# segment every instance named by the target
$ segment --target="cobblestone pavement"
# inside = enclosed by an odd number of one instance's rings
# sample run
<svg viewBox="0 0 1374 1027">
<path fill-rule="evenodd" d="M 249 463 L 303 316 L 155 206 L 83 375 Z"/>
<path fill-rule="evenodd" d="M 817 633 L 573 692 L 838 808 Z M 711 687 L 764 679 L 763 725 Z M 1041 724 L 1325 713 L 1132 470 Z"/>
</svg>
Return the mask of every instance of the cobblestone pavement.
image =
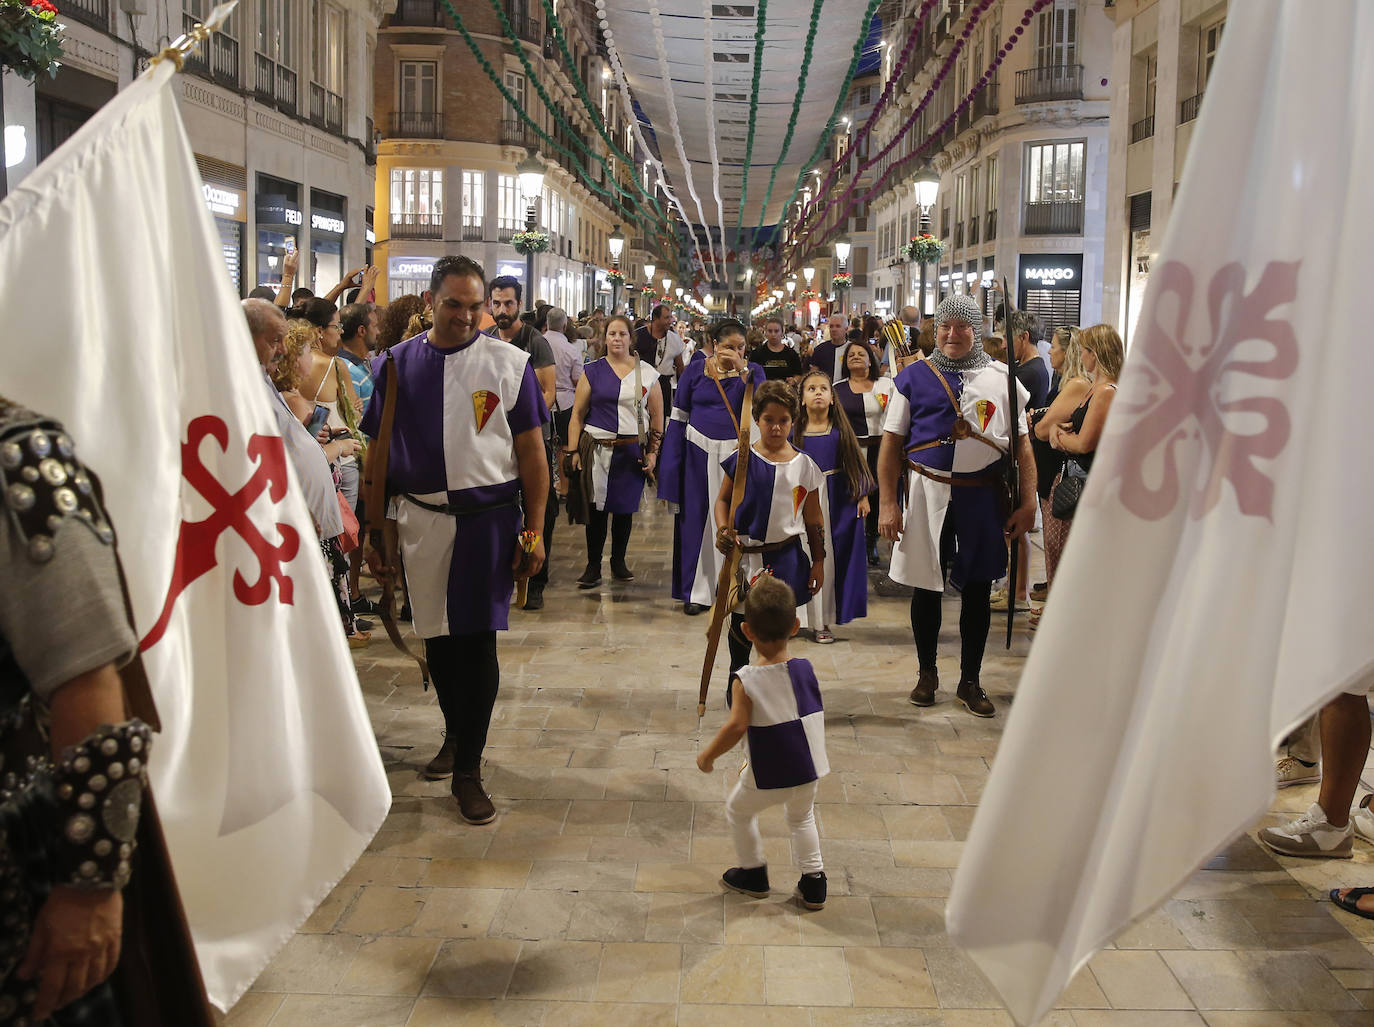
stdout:
<svg viewBox="0 0 1374 1027">
<path fill-rule="evenodd" d="M 717 878 L 734 860 L 722 809 L 728 782 L 741 760 L 732 752 L 710 777 L 697 772 L 696 692 L 707 617 L 687 618 L 667 596 L 671 519 L 656 505 L 637 519 L 630 561 L 638 580 L 579 594 L 573 583 L 585 560 L 580 528 L 558 527 L 547 607 L 540 613 L 511 612 L 511 630 L 501 638 L 502 683 L 484 773 L 501 815 L 488 827 L 461 823 L 445 782 L 425 783 L 417 773 L 441 742 L 439 708 L 379 629 L 356 663 L 396 801 L 367 852 L 226 1018 L 231 1027 L 481 1025 L 933 1025 L 980 1027 L 1012 1023 L 977 972 L 944 934 L 943 907 L 1031 637 L 1022 628 L 1007 654 L 996 619 L 983 681 L 1000 711 L 992 721 L 973 718 L 944 690 L 932 709 L 908 705 L 915 663 L 905 600 L 873 598 L 868 619 L 839 628 L 833 646 L 797 642 L 792 652 L 813 661 L 822 684 L 832 774 L 821 783 L 817 807 L 831 898 L 822 912 L 802 912 L 789 895 L 797 876 L 780 812 L 762 817 L 774 893 L 764 901 L 723 893 Z M 1327 887 L 1374 883 L 1374 848 L 1357 841 L 1354 861 L 1306 862 L 1272 857 L 1250 837 L 1240 839 L 1079 973 L 1047 1024 L 1064 1027 L 1367 1027 L 1374 1022 L 1374 924 L 1336 911 L 1323 899 Z M 946 602 L 942 678 L 949 687 L 957 680 L 957 599 Z M 1282 791 L 1275 813 L 1302 811 L 1315 799 L 1315 785 Z M 725 716 L 717 689 L 702 730 L 712 733 Z"/>
</svg>

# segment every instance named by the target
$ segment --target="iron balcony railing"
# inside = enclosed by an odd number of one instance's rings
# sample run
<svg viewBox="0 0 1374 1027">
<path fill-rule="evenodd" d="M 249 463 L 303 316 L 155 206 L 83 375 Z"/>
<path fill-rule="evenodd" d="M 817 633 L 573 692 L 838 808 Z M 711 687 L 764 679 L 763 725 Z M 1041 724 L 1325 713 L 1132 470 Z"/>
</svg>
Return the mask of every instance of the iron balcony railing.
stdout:
<svg viewBox="0 0 1374 1027">
<path fill-rule="evenodd" d="M 1203 98 L 1203 92 L 1188 98 L 1181 103 L 1179 124 L 1183 124 L 1195 120 L 1198 116 Z"/>
<path fill-rule="evenodd" d="M 995 240 L 997 236 L 997 225 L 998 211 L 991 210 L 987 212 L 984 236 L 984 241 L 990 242 Z"/>
<path fill-rule="evenodd" d="M 1015 102 L 1019 104 L 1058 100 L 1083 99 L 1083 65 L 1052 65 L 1033 68 L 1017 72 L 1016 79 Z"/>
<path fill-rule="evenodd" d="M 81 22 L 101 30 L 108 30 L 110 19 L 110 0 L 63 0 L 60 10 L 61 17 Z"/>
<path fill-rule="evenodd" d="M 980 92 L 976 95 L 971 106 L 973 120 L 988 116 L 999 114 L 998 95 L 998 82 L 994 79 Z"/>
<path fill-rule="evenodd" d="M 393 137 L 412 138 L 443 138 L 444 119 L 443 114 L 436 112 L 414 111 L 392 112 L 390 122 L 390 133 Z"/>
<path fill-rule="evenodd" d="M 276 68 L 276 83 L 275 102 L 278 109 L 286 113 L 294 115 L 298 109 L 297 75 L 294 71 L 282 65 L 278 64 Z"/>
<path fill-rule="evenodd" d="M 257 99 L 261 102 L 270 104 L 274 101 L 275 89 L 275 63 L 267 56 L 259 52 L 254 53 L 254 92 Z"/>
<path fill-rule="evenodd" d="M 1154 135 L 1155 123 L 1155 117 L 1152 115 L 1138 121 L 1131 125 L 1130 133 L 1131 143 L 1135 143 L 1150 138 Z"/>
<path fill-rule="evenodd" d="M 1083 229 L 1084 204 L 1082 200 L 1071 200 L 1067 201 L 1025 202 L 1023 214 L 1023 235 L 1061 235 L 1081 234 Z"/>
<path fill-rule="evenodd" d="M 391 237 L 401 239 L 443 239 L 443 219 L 441 214 L 425 214 L 393 213 L 391 217 Z"/>
<path fill-rule="evenodd" d="M 538 138 L 529 126 L 519 119 L 506 119 L 501 124 L 501 142 L 506 145 L 524 146 L 530 149 L 538 149 L 540 145 Z"/>
<path fill-rule="evenodd" d="M 484 237 L 483 221 L 479 218 L 474 218 L 470 216 L 464 216 L 462 228 L 462 237 L 463 241 L 482 241 Z"/>
<path fill-rule="evenodd" d="M 237 88 L 240 78 L 239 41 L 217 31 L 210 41 L 210 71 L 214 80 Z"/>
<path fill-rule="evenodd" d="M 979 219 L 976 215 L 969 219 L 968 226 L 968 245 L 972 246 L 979 243 Z"/>
<path fill-rule="evenodd" d="M 437 0 L 399 0 L 396 11 L 392 16 L 390 24 L 394 26 L 437 27 L 448 27 L 443 5 Z"/>
<path fill-rule="evenodd" d="M 954 249 L 961 249 L 964 245 L 964 222 L 959 222 L 954 225 Z"/>
<path fill-rule="evenodd" d="M 309 121 L 318 127 L 324 127 L 325 119 L 325 91 L 322 85 L 311 82 L 309 90 L 310 97 L 309 112 Z"/>
<path fill-rule="evenodd" d="M 369 116 L 365 121 L 365 130 L 364 149 L 365 159 L 368 166 L 373 166 L 376 162 L 376 133 L 373 119 Z"/>
<path fill-rule="evenodd" d="M 508 0 L 506 7 L 506 13 L 518 37 L 524 41 L 538 44 L 542 42 L 542 31 L 540 22 L 526 14 L 522 4 L 512 3 Z"/>
<path fill-rule="evenodd" d="M 325 91 L 325 128 L 329 131 L 336 133 L 343 133 L 343 101 L 341 96 L 331 91 Z"/>
</svg>

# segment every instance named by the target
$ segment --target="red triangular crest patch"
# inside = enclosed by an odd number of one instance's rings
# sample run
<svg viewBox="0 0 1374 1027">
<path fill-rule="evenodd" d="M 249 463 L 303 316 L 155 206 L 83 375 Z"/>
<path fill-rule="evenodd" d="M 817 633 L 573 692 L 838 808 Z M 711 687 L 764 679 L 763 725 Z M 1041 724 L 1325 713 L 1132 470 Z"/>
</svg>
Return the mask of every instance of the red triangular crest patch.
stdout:
<svg viewBox="0 0 1374 1027">
<path fill-rule="evenodd" d="M 890 397 L 887 393 L 881 393 L 876 396 L 880 407 L 880 411 L 885 411 L 887 405 Z"/>
<path fill-rule="evenodd" d="M 478 433 L 482 431 L 492 414 L 500 404 L 500 398 L 498 394 L 489 390 L 480 390 L 472 394 L 474 412 Z"/>
<path fill-rule="evenodd" d="M 976 401 L 975 408 L 980 427 L 980 430 L 986 430 L 991 419 L 997 408 L 993 402 L 985 399 Z"/>
<path fill-rule="evenodd" d="M 801 486 L 795 486 L 792 491 L 792 495 L 794 510 L 794 517 L 800 509 L 807 495 L 807 489 Z"/>
</svg>

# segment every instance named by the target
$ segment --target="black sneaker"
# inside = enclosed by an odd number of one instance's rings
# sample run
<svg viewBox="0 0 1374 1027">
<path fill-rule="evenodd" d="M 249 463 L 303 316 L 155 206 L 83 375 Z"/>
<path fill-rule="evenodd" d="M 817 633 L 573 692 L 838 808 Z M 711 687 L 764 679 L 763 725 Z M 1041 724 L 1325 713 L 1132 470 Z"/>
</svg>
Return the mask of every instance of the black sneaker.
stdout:
<svg viewBox="0 0 1374 1027">
<path fill-rule="evenodd" d="M 367 632 L 372 630 L 373 626 L 373 622 L 362 618 L 354 618 L 354 630 L 357 632 Z"/>
<path fill-rule="evenodd" d="M 923 671 L 919 672 L 917 683 L 910 694 L 909 701 L 914 705 L 921 707 L 928 707 L 934 705 L 936 692 L 938 688 L 938 673 L 934 671 Z"/>
<path fill-rule="evenodd" d="M 543 584 L 535 582 L 530 582 L 527 588 L 526 600 L 522 608 L 527 611 L 533 611 L 542 610 L 544 606 L 544 588 Z"/>
<path fill-rule="evenodd" d="M 413 618 L 410 604 L 407 602 L 402 605 L 396 619 L 402 622 L 411 622 Z"/>
<path fill-rule="evenodd" d="M 439 751 L 423 770 L 422 775 L 429 780 L 441 780 L 453 776 L 456 751 L 456 741 L 446 737 Z"/>
<path fill-rule="evenodd" d="M 992 718 L 996 709 L 978 681 L 961 681 L 956 692 L 957 699 L 964 704 L 970 713 L 976 716 L 984 718 Z"/>
<path fill-rule="evenodd" d="M 469 824 L 479 825 L 488 823 L 496 817 L 496 810 L 491 800 L 483 788 L 479 771 L 455 772 L 452 787 L 452 793 L 457 801 L 460 814 Z"/>
<path fill-rule="evenodd" d="M 599 586 L 602 580 L 601 576 L 600 567 L 589 564 L 582 575 L 577 580 L 577 585 L 580 590 L 587 590 Z"/>
<path fill-rule="evenodd" d="M 361 595 L 350 600 L 350 607 L 351 611 L 354 616 L 369 615 L 379 615 L 381 611 L 379 606 L 371 600 Z"/>
<path fill-rule="evenodd" d="M 880 559 L 876 540 L 872 540 L 867 543 L 867 563 L 870 568 L 877 568 L 880 564 Z"/>
<path fill-rule="evenodd" d="M 889 577 L 885 575 L 879 577 L 874 584 L 874 590 L 877 595 L 884 597 L 911 597 L 914 592 L 914 588 L 894 581 Z"/>
<path fill-rule="evenodd" d="M 635 578 L 634 572 L 630 571 L 624 561 L 612 558 L 610 565 L 613 579 L 617 581 L 633 581 Z"/>
<path fill-rule="evenodd" d="M 818 910 L 824 907 L 827 896 L 827 879 L 824 871 L 802 875 L 799 879 L 797 886 L 800 902 L 807 910 Z"/>
<path fill-rule="evenodd" d="M 769 894 L 769 886 L 766 865 L 753 868 L 734 867 L 727 870 L 722 876 L 721 881 L 728 888 L 754 898 L 766 898 Z"/>
<path fill-rule="evenodd" d="M 704 605 L 691 602 L 686 602 L 683 606 L 683 613 L 689 616 L 697 616 L 707 611 L 709 607 Z"/>
</svg>

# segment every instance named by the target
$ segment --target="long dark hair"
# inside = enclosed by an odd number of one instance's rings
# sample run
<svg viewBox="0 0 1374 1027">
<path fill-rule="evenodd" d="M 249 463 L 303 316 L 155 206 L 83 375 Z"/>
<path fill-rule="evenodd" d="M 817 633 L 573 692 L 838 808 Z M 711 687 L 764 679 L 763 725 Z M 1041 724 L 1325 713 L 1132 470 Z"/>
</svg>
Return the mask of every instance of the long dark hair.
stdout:
<svg viewBox="0 0 1374 1027">
<path fill-rule="evenodd" d="M 852 347 L 858 346 L 863 350 L 868 358 L 869 374 L 869 380 L 876 383 L 880 375 L 880 365 L 872 350 L 865 342 L 848 342 L 840 355 L 840 362 L 842 370 L 842 380 L 847 380 L 851 377 L 847 362 L 847 354 Z"/>
<path fill-rule="evenodd" d="M 830 378 L 822 369 L 812 369 L 803 376 L 797 387 L 797 394 L 802 397 L 801 405 L 802 415 L 796 420 L 792 442 L 795 448 L 805 452 L 806 431 L 809 419 L 804 400 L 806 383 L 813 376 L 823 378 L 831 389 L 831 401 L 828 411 L 828 418 L 831 428 L 839 431 L 838 459 L 840 468 L 849 482 L 851 495 L 855 502 L 871 492 L 875 485 L 868 465 L 848 417 L 838 404 Z"/>
</svg>

